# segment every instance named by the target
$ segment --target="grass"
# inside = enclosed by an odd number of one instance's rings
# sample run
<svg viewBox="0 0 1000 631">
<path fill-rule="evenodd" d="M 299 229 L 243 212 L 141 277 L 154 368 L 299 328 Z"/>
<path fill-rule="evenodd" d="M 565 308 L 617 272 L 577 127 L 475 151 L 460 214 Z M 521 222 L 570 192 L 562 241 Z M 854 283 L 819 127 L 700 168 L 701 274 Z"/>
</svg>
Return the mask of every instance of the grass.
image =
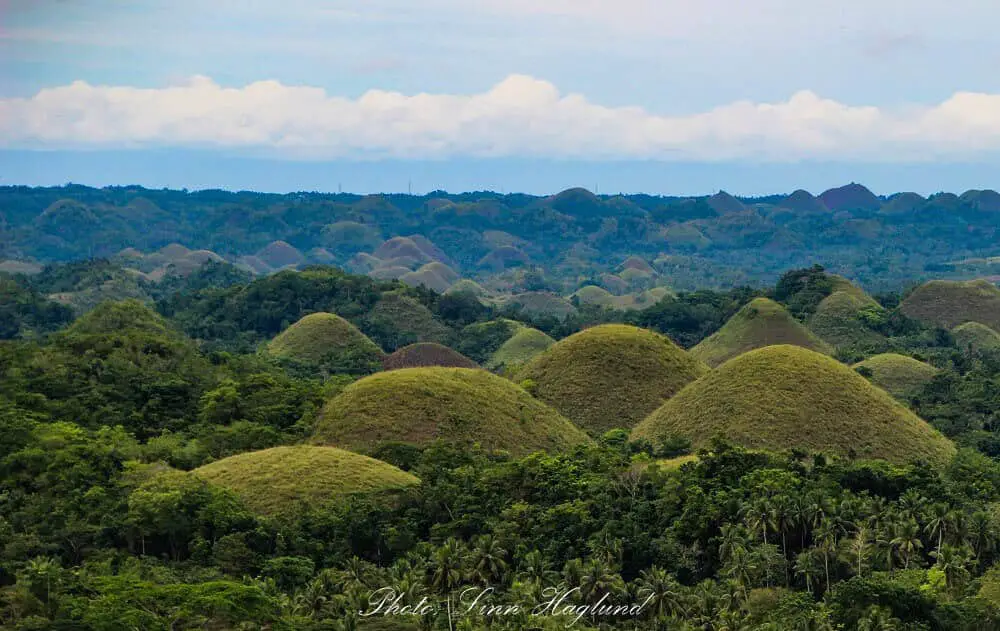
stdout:
<svg viewBox="0 0 1000 631">
<path fill-rule="evenodd" d="M 449 286 L 459 280 L 459 274 L 447 265 L 439 261 L 434 261 L 424 265 L 416 271 L 421 272 L 429 272 L 435 274 L 447 282 Z"/>
<path fill-rule="evenodd" d="M 275 515 L 294 509 L 297 505 L 323 502 L 356 494 L 380 494 L 399 490 L 420 483 L 416 477 L 387 463 L 334 447 L 300 445 L 279 447 L 235 455 L 195 469 L 192 473 L 212 484 L 232 490 L 253 510 L 266 515 Z"/>
<path fill-rule="evenodd" d="M 307 315 L 284 330 L 267 345 L 267 352 L 275 357 L 292 360 L 300 363 L 315 365 L 329 361 L 336 364 L 338 357 L 364 357 L 373 361 L 380 361 L 384 354 L 378 346 L 351 323 L 335 314 L 321 312 Z"/>
<path fill-rule="evenodd" d="M 540 399 L 550 404 L 581 427 L 598 434 L 613 428 L 630 428 L 687 384 L 707 372 L 707 367 L 663 336 L 651 331 L 623 325 L 601 325 L 577 333 L 557 343 L 531 361 L 518 375 L 517 379 L 529 379 L 534 382 L 533 393 Z"/>
<path fill-rule="evenodd" d="M 900 305 L 901 311 L 907 316 L 925 323 L 949 329 L 968 322 L 978 322 L 996 330 L 1000 330 L 1000 288 L 985 280 L 961 281 L 931 281 L 916 288 Z"/>
<path fill-rule="evenodd" d="M 779 304 L 767 298 L 757 298 L 746 305 L 717 332 L 704 340 L 691 350 L 692 355 L 709 365 L 715 367 L 734 357 L 752 350 L 771 345 L 790 344 L 807 348 L 826 354 L 833 354 L 833 349 L 794 318 Z"/>
<path fill-rule="evenodd" d="M 917 393 L 939 373 L 938 369 L 928 364 L 909 357 L 893 353 L 885 353 L 867 359 L 854 365 L 854 369 L 863 368 L 871 372 L 870 381 L 900 400 L 908 400 Z"/>
<path fill-rule="evenodd" d="M 530 327 L 520 326 L 516 332 L 493 353 L 485 367 L 492 372 L 508 375 L 513 375 L 536 356 L 555 344 L 555 340 L 541 331 Z"/>
<path fill-rule="evenodd" d="M 539 450 L 554 451 L 566 449 L 589 440 L 585 434 L 555 410 L 530 396 L 526 391 L 509 381 L 486 371 L 458 368 L 429 367 L 404 369 L 375 374 L 352 384 L 328 402 L 321 411 L 314 442 L 369 453 L 388 443 L 405 443 L 424 446 L 438 439 L 459 444 L 479 443 L 489 451 L 501 450 L 520 455 Z"/>
<path fill-rule="evenodd" d="M 604 307 L 612 307 L 616 305 L 616 297 L 605 289 L 592 285 L 581 287 L 572 295 L 577 298 L 580 304 L 587 305 L 596 305 Z"/>
<path fill-rule="evenodd" d="M 670 435 L 686 436 L 697 447 L 705 446 L 717 434 L 746 447 L 776 451 L 797 449 L 868 458 L 879 458 L 899 463 L 923 459 L 938 465 L 945 464 L 956 451 L 953 444 L 884 391 L 877 388 L 850 368 L 822 354 L 796 346 L 780 345 L 755 350 L 735 358 L 688 386 L 639 424 L 633 431 L 633 437 L 657 440 Z"/>
<path fill-rule="evenodd" d="M 809 328 L 826 342 L 838 347 L 859 344 L 874 344 L 886 340 L 884 336 L 866 326 L 860 316 L 862 310 L 873 308 L 882 311 L 882 307 L 873 299 L 858 288 L 851 286 L 851 289 L 838 289 L 822 300 L 809 321 Z"/>
<path fill-rule="evenodd" d="M 404 347 L 387 356 L 383 361 L 383 369 L 392 370 L 407 368 L 435 366 L 470 368 L 479 368 L 475 362 L 456 351 L 444 345 L 428 342 L 421 342 Z"/>
<path fill-rule="evenodd" d="M 963 350 L 969 350 L 973 352 L 996 351 L 1000 350 L 1000 332 L 978 322 L 968 322 L 954 328 L 951 332 L 957 346 Z"/>
<path fill-rule="evenodd" d="M 474 281 L 469 279 L 461 279 L 450 286 L 446 292 L 446 294 L 467 293 L 480 297 L 486 294 L 485 289 L 480 285 Z"/>
</svg>

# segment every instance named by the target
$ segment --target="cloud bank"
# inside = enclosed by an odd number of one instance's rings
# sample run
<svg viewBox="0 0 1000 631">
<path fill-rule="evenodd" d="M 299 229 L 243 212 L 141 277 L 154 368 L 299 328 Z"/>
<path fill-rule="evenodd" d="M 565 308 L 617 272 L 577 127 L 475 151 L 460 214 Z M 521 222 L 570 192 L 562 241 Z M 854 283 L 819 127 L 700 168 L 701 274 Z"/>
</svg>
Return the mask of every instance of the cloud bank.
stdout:
<svg viewBox="0 0 1000 631">
<path fill-rule="evenodd" d="M 30 98 L 0 98 L 0 147 L 14 149 L 211 148 L 306 160 L 403 158 L 420 159 L 515 157 L 593 160 L 638 159 L 698 161 L 740 161 L 855 160 L 879 162 L 975 161 L 1000 154 L 1000 95 L 962 92 L 933 107 L 916 105 L 893 109 L 843 104 L 804 90 L 779 103 L 736 102 L 692 115 L 660 115 L 638 107 L 605 107 L 577 94 L 562 94 L 554 84 L 528 76 L 511 75 L 484 93 L 466 95 L 401 93 L 372 90 L 355 99 L 329 95 L 320 88 L 283 85 L 275 81 L 259 81 L 240 88 L 223 87 L 200 75 L 181 85 L 152 89 L 90 85 L 83 82 L 42 90 Z"/>
</svg>

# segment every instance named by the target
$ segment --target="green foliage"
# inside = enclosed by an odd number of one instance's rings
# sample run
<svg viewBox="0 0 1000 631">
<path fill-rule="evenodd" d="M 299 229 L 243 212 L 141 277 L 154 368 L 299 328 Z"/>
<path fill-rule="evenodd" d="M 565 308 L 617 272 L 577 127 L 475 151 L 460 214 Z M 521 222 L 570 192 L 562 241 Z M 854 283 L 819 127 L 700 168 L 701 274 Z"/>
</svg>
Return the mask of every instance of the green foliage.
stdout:
<svg viewBox="0 0 1000 631">
<path fill-rule="evenodd" d="M 938 369 L 926 363 L 898 354 L 888 353 L 874 356 L 854 366 L 857 371 L 879 387 L 888 392 L 898 399 L 907 402 L 916 395 L 939 373 Z"/>
<path fill-rule="evenodd" d="M 776 284 L 774 292 L 774 299 L 779 302 L 785 304 L 791 314 L 802 321 L 815 312 L 821 301 L 832 293 L 835 287 L 834 281 L 825 271 L 821 265 L 815 265 L 809 268 L 790 271 L 783 274 Z"/>
<path fill-rule="evenodd" d="M 380 348 L 353 325 L 339 316 L 328 313 L 314 313 L 304 317 L 283 331 L 267 345 L 267 352 L 276 358 L 329 374 L 345 373 L 355 375 L 371 373 L 380 368 L 384 354 Z"/>
</svg>

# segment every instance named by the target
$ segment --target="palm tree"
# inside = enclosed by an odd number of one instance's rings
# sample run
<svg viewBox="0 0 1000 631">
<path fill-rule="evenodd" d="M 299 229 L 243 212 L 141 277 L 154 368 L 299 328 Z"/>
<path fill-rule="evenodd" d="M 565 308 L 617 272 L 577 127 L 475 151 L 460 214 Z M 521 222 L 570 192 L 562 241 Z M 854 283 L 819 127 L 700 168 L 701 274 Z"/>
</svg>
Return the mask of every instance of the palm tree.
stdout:
<svg viewBox="0 0 1000 631">
<path fill-rule="evenodd" d="M 919 537 L 919 525 L 912 519 L 898 525 L 892 542 L 899 551 L 903 559 L 905 569 L 908 569 L 913 555 L 923 548 L 923 543 Z"/>
<path fill-rule="evenodd" d="M 975 556 L 978 560 L 982 554 L 992 548 L 995 540 L 995 533 L 989 513 L 982 511 L 977 511 L 970 516 L 969 525 L 969 532 L 973 549 Z"/>
<path fill-rule="evenodd" d="M 938 503 L 932 506 L 928 512 L 924 530 L 929 536 L 937 538 L 937 548 L 940 549 L 948 522 L 950 510 L 946 504 Z"/>
<path fill-rule="evenodd" d="M 850 543 L 850 550 L 852 558 L 855 562 L 856 575 L 863 576 L 863 570 L 864 562 L 870 554 L 871 548 L 871 534 L 870 527 L 866 525 L 861 525 L 856 532 L 855 536 Z"/>
<path fill-rule="evenodd" d="M 580 583 L 580 592 L 584 602 L 593 603 L 597 601 L 605 594 L 611 594 L 620 592 L 623 586 L 621 577 L 612 570 L 610 566 L 600 559 L 592 559 L 585 567 Z"/>
<path fill-rule="evenodd" d="M 788 531 L 794 526 L 794 514 L 792 504 L 789 498 L 784 495 L 776 496 L 772 501 L 772 522 L 775 526 L 781 537 L 782 547 L 782 554 L 785 560 L 785 587 L 789 585 L 790 579 L 788 569 L 788 559 L 787 536 Z"/>
<path fill-rule="evenodd" d="M 961 547 L 945 544 L 937 550 L 930 553 L 936 560 L 936 567 L 944 573 L 946 586 L 950 589 L 954 589 L 958 585 L 968 576 L 969 572 L 967 568 L 969 557 L 968 551 L 963 547 Z"/>
<path fill-rule="evenodd" d="M 819 577 L 822 571 L 817 554 L 815 549 L 809 549 L 798 554 L 795 563 L 795 572 L 797 576 L 801 576 L 804 580 L 807 588 L 811 593 L 815 593 L 814 584 Z"/>
<path fill-rule="evenodd" d="M 835 525 L 829 520 L 824 520 L 815 531 L 814 536 L 817 551 L 822 557 L 824 566 L 825 582 L 825 589 L 829 589 L 831 583 L 830 578 L 829 563 L 831 558 L 836 558 L 838 550 L 838 544 Z"/>
<path fill-rule="evenodd" d="M 768 545 L 768 531 L 775 528 L 772 522 L 773 511 L 767 498 L 761 498 L 746 505 L 743 512 L 748 529 L 752 532 L 761 534 L 764 544 Z"/>
<path fill-rule="evenodd" d="M 532 550 L 523 557 L 518 575 L 522 580 L 526 580 L 534 582 L 538 584 L 546 584 L 554 581 L 559 573 L 555 572 L 543 553 L 537 550 Z"/>
<path fill-rule="evenodd" d="M 473 579 L 481 584 L 486 585 L 493 581 L 502 581 L 507 568 L 506 551 L 492 535 L 482 535 L 475 540 L 471 551 L 470 558 L 471 575 Z"/>
<path fill-rule="evenodd" d="M 454 538 L 449 538 L 434 554 L 432 567 L 431 582 L 431 587 L 441 594 L 446 595 L 447 610 L 449 629 L 452 629 L 452 620 L 450 594 L 462 581 L 462 570 L 464 563 L 464 550 L 460 542 Z"/>
<path fill-rule="evenodd" d="M 654 566 L 640 572 L 637 582 L 639 587 L 639 599 L 643 600 L 650 595 L 652 595 L 651 607 L 652 617 L 656 619 L 666 616 L 687 615 L 683 602 L 683 596 L 680 585 L 667 570 Z"/>
<path fill-rule="evenodd" d="M 719 547 L 719 554 L 720 560 L 724 563 L 728 562 L 735 554 L 746 551 L 747 545 L 747 540 L 745 531 L 741 526 L 733 524 L 725 524 L 720 528 Z"/>
</svg>

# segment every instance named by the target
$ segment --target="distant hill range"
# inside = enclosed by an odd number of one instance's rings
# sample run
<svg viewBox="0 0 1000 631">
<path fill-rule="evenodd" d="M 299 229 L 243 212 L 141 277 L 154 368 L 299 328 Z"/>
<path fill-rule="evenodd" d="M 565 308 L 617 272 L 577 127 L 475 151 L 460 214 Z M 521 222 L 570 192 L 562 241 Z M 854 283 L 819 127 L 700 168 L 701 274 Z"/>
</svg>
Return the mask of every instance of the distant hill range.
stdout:
<svg viewBox="0 0 1000 631">
<path fill-rule="evenodd" d="M 658 286 L 675 289 L 773 282 L 782 271 L 815 263 L 856 280 L 870 290 L 897 289 L 910 278 L 1000 278 L 1000 194 L 989 189 L 924 197 L 911 192 L 879 197 L 860 184 L 853 183 L 815 195 L 803 190 L 761 198 L 743 198 L 721 192 L 708 196 L 597 195 L 578 187 L 547 197 L 487 192 L 453 194 L 437 191 L 425 195 L 273 194 L 252 192 L 153 190 L 131 186 L 98 189 L 75 185 L 46 188 L 0 186 L 0 271 L 31 273 L 47 262 L 100 257 L 130 259 L 135 270 L 155 281 L 221 258 L 256 274 L 312 264 L 331 264 L 382 279 L 396 278 L 443 293 L 459 279 L 472 279 L 490 289 L 513 293 L 542 290 L 568 295 L 589 284 L 608 293 L 586 290 L 579 300 L 630 306 L 642 292 Z M 530 283 L 524 279 L 526 270 L 542 270 Z"/>
</svg>

